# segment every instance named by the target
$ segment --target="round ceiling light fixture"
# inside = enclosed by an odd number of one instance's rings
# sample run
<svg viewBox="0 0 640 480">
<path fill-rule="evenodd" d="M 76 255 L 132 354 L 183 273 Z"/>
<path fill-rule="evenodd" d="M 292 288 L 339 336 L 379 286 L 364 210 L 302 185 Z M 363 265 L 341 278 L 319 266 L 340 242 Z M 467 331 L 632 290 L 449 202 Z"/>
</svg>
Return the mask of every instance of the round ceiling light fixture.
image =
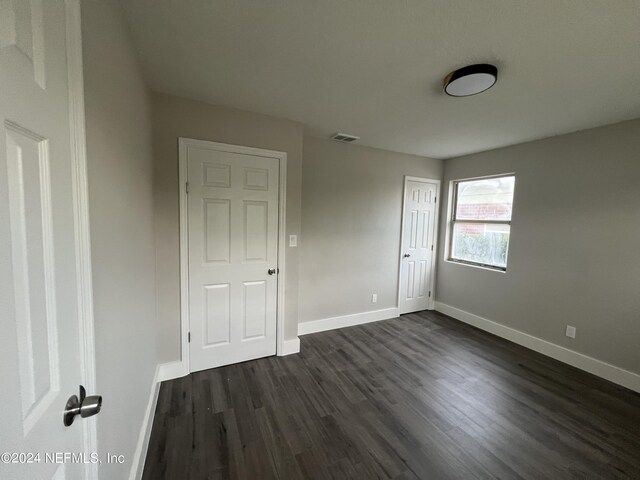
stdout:
<svg viewBox="0 0 640 480">
<path fill-rule="evenodd" d="M 496 83 L 498 71 L 494 65 L 486 64 L 476 64 L 463 67 L 452 72 L 445 77 L 444 82 L 444 90 L 447 95 L 455 97 L 461 97 L 475 95 L 485 91 L 492 87 Z"/>
</svg>

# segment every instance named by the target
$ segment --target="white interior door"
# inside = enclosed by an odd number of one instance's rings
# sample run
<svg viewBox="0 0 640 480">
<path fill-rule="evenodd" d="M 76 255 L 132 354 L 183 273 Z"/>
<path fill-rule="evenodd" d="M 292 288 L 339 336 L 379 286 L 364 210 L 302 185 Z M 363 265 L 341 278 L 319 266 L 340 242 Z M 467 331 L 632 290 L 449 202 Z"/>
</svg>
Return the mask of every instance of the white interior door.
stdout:
<svg viewBox="0 0 640 480">
<path fill-rule="evenodd" d="M 438 184 L 433 182 L 414 180 L 406 180 L 405 185 L 405 191 L 401 257 L 399 306 L 400 314 L 418 311 L 433 308 L 432 300 L 436 234 L 436 199 Z"/>
<path fill-rule="evenodd" d="M 190 322 L 190 370 L 196 371 L 276 354 L 276 345 L 278 261 L 279 159 L 222 150 L 214 143 L 187 141 L 186 150 L 188 193 L 189 314 Z"/>
<path fill-rule="evenodd" d="M 28 454 L 21 456 L 4 456 L 0 465 L 0 479 L 84 479 L 84 466 L 68 459 L 57 462 L 45 455 L 55 452 L 85 452 L 83 441 L 85 422 L 77 421 L 69 427 L 63 426 L 63 413 L 68 397 L 78 393 L 82 364 L 76 271 L 74 210 L 69 92 L 65 20 L 68 6 L 64 0 L 1 0 L 0 5 L 0 184 L 0 318 L 2 329 L 0 337 L 0 420 L 0 452 Z"/>
</svg>

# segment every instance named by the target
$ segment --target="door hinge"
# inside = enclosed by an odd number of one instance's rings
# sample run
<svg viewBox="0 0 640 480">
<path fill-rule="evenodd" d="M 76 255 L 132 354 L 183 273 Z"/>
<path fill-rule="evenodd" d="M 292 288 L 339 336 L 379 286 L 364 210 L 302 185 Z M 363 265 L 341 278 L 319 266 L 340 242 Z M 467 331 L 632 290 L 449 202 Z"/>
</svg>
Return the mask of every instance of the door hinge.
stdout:
<svg viewBox="0 0 640 480">
<path fill-rule="evenodd" d="M 431 251 L 435 250 L 434 249 L 434 245 L 431 246 Z"/>
<path fill-rule="evenodd" d="M 429 297 L 431 297 L 431 291 L 429 291 L 428 296 Z"/>
<path fill-rule="evenodd" d="M 186 182 L 185 185 L 185 190 L 188 195 L 189 192 L 189 182 Z"/>
<path fill-rule="evenodd" d="M 437 196 L 434 196 L 434 203 L 437 203 Z"/>
<path fill-rule="evenodd" d="M 190 332 L 188 332 L 188 343 L 190 343 L 190 341 L 191 337 Z"/>
</svg>

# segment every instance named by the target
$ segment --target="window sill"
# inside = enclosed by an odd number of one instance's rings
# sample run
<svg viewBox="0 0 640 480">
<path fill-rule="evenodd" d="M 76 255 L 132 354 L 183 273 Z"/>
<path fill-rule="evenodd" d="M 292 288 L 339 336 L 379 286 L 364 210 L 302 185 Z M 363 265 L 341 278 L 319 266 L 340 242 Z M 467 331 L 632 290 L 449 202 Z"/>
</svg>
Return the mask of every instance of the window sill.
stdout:
<svg viewBox="0 0 640 480">
<path fill-rule="evenodd" d="M 493 267 L 482 265 L 460 261 L 449 259 L 445 259 L 445 262 L 448 263 L 468 267 L 489 271 L 497 273 L 502 273 L 502 274 L 506 273 L 506 269 L 503 269 L 499 267 Z"/>
</svg>

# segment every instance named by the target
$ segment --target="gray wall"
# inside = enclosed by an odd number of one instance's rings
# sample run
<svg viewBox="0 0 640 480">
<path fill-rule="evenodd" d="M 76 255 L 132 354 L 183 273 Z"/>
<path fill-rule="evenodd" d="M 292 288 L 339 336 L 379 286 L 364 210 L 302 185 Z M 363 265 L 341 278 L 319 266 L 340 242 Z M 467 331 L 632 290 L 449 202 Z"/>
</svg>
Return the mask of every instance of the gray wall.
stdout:
<svg viewBox="0 0 640 480">
<path fill-rule="evenodd" d="M 119 3 L 115 0 L 83 0 L 82 11 L 90 217 L 94 296 L 97 375 L 97 391 L 104 396 L 104 407 L 97 418 L 99 451 L 125 455 L 125 464 L 102 464 L 100 476 L 105 479 L 127 478 L 148 401 L 157 363 L 155 316 L 155 268 L 153 214 L 151 121 L 150 98 L 138 65 Z"/>
<path fill-rule="evenodd" d="M 155 195 L 156 216 L 155 221 L 157 268 L 157 306 L 158 316 L 156 328 L 160 335 L 160 349 L 163 362 L 178 360 L 180 356 L 180 286 L 179 263 L 179 195 L 178 172 L 178 136 L 287 152 L 287 187 L 286 210 L 287 235 L 300 235 L 300 206 L 303 126 L 295 122 L 229 108 L 221 107 L 164 94 L 153 94 L 154 115 Z M 285 339 L 295 338 L 297 334 L 298 304 L 298 249 L 286 246 L 285 323 Z"/>
<path fill-rule="evenodd" d="M 612 125 L 445 161 L 445 188 L 452 179 L 513 172 L 517 175 L 507 273 L 501 273 L 445 262 L 443 248 L 439 253 L 436 300 L 631 371 L 640 372 L 640 181 L 640 120 Z M 574 341 L 564 335 L 567 323 L 577 327 L 577 337 Z M 443 201 L 440 247 L 444 245 L 446 205 Z"/>
<path fill-rule="evenodd" d="M 300 322 L 310 321 L 397 306 L 398 274 L 404 175 L 441 179 L 443 161 L 308 137 L 304 138 L 302 201 L 302 236 L 300 240 Z M 378 303 L 371 303 L 371 293 L 378 293 Z"/>
</svg>

